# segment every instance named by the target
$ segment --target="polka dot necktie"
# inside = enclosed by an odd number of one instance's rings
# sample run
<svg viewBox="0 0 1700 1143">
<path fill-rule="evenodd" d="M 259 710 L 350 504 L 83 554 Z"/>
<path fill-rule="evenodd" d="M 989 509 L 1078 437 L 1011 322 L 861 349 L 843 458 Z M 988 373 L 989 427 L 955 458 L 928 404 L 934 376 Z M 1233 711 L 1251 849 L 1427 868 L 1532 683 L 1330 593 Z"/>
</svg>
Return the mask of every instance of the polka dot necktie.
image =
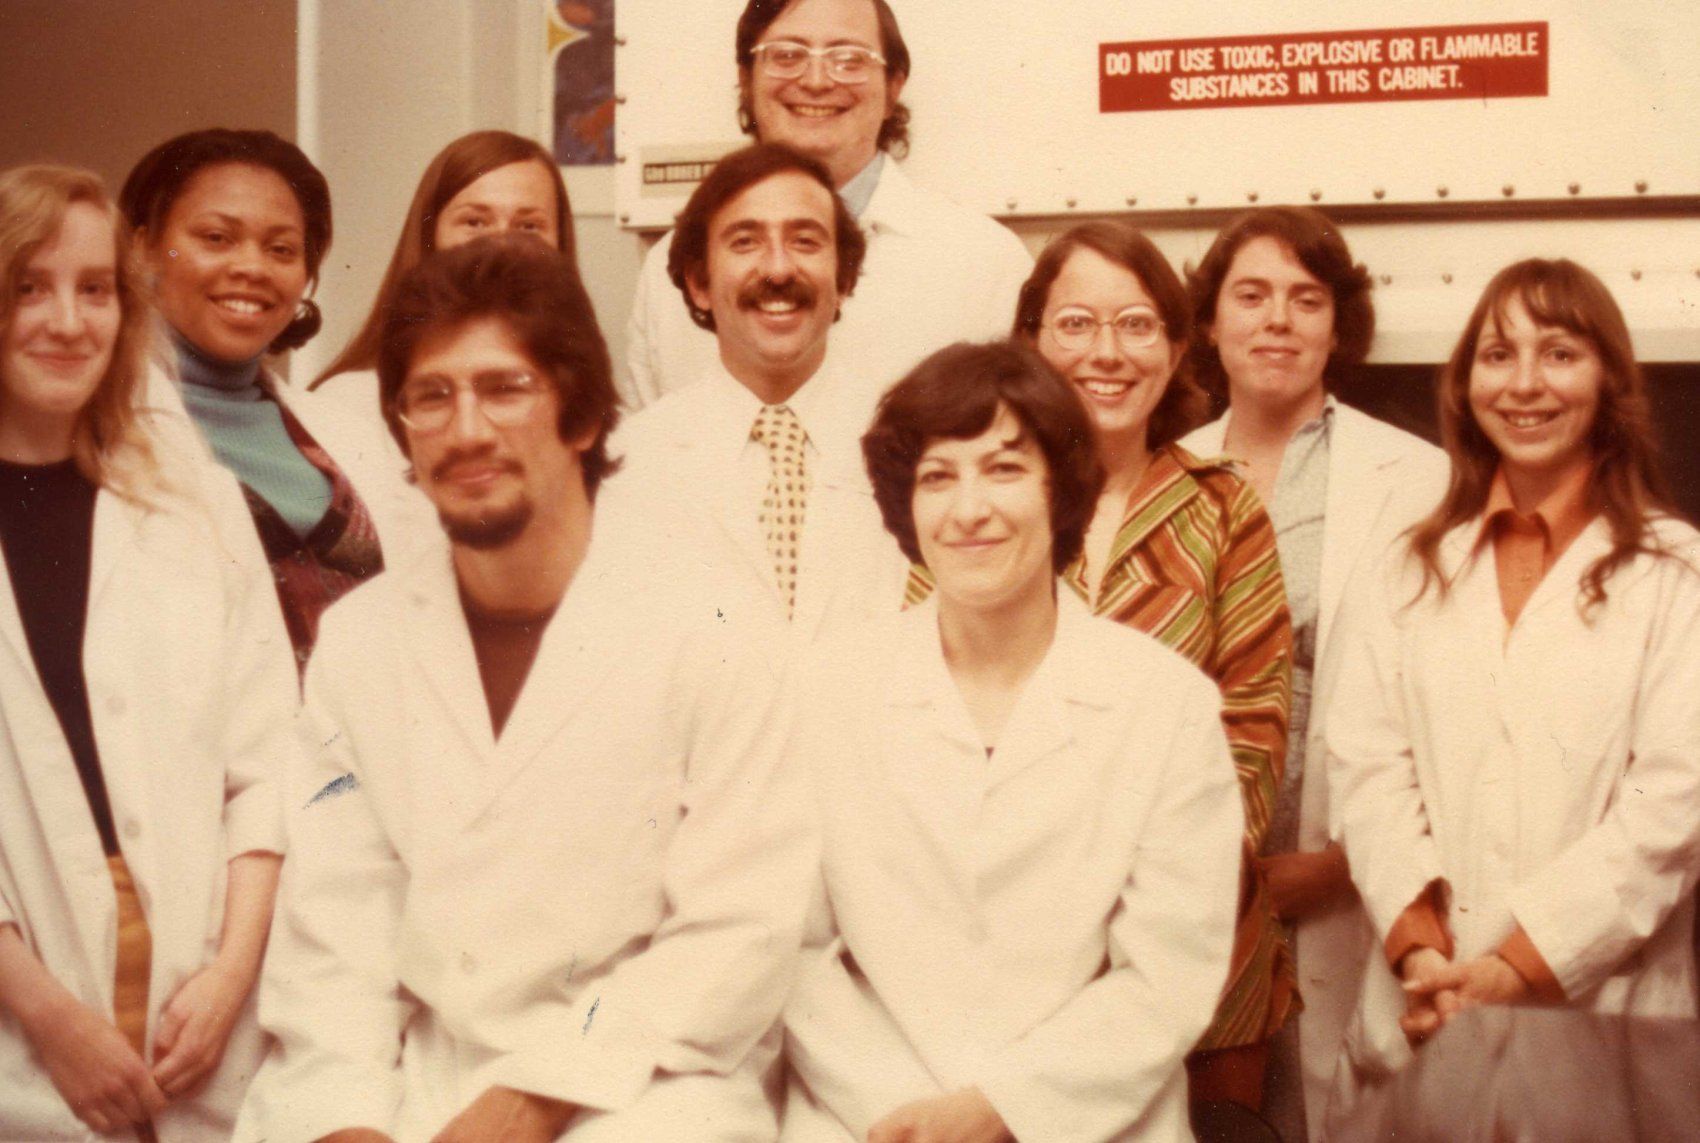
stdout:
<svg viewBox="0 0 1700 1143">
<path fill-rule="evenodd" d="M 809 483 L 805 462 L 805 444 L 807 435 L 795 414 L 787 405 L 763 405 L 751 430 L 751 437 L 764 446 L 769 454 L 770 475 L 760 514 L 760 521 L 774 565 L 778 587 L 789 619 L 794 613 L 799 557 Z"/>
</svg>

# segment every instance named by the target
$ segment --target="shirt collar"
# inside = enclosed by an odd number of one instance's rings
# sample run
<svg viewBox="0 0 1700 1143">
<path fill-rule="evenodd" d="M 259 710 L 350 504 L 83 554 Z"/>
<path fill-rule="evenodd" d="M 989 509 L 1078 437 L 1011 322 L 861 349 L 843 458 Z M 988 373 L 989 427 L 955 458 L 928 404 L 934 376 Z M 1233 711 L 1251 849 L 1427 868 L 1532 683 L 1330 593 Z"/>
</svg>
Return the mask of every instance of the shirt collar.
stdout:
<svg viewBox="0 0 1700 1143">
<path fill-rule="evenodd" d="M 839 460 L 848 446 L 842 428 L 843 417 L 836 415 L 835 390 L 842 388 L 836 384 L 829 360 L 785 402 L 796 416 L 814 449 L 829 462 Z M 720 439 L 735 456 L 744 448 L 763 402 L 718 361 L 712 375 L 705 379 L 713 398 L 705 412 L 704 439 Z"/>
<path fill-rule="evenodd" d="M 1312 432 L 1321 432 L 1326 439 L 1331 439 L 1331 427 L 1337 413 L 1337 403 L 1333 393 L 1325 393 L 1322 410 L 1316 417 L 1304 423 L 1295 430 L 1291 439 L 1296 440 Z M 1221 418 L 1222 436 L 1224 446 L 1230 431 L 1234 411 L 1231 405 Z M 1242 460 L 1238 457 L 1229 459 Z"/>
<path fill-rule="evenodd" d="M 1495 473 L 1483 511 L 1482 524 L 1477 543 L 1503 527 L 1536 527 L 1543 536 L 1548 552 L 1564 551 L 1585 529 L 1596 513 L 1589 498 L 1590 466 L 1578 466 L 1563 478 L 1559 485 L 1527 514 L 1517 512 L 1504 470 L 1502 465 Z"/>
<path fill-rule="evenodd" d="M 839 189 L 838 194 L 851 214 L 858 219 L 862 217 L 880 183 L 884 162 L 884 152 L 876 150 L 874 157 L 866 166 Z"/>
</svg>

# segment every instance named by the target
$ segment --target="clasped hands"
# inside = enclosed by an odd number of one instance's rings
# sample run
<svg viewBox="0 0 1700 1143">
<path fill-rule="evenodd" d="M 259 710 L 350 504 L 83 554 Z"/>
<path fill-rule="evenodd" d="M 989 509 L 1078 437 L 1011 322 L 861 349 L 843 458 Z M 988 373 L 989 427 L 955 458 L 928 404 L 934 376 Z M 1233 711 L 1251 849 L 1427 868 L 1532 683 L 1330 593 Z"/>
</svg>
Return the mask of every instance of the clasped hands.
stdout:
<svg viewBox="0 0 1700 1143">
<path fill-rule="evenodd" d="M 1476 1005 L 1509 1005 L 1527 1000 L 1531 992 L 1526 981 L 1506 960 L 1494 953 L 1455 963 L 1431 947 L 1413 949 L 1401 960 L 1400 969 L 1407 1007 L 1399 1022 L 1402 1030 L 1413 1047 L 1427 1040 L 1461 1010 Z"/>
</svg>

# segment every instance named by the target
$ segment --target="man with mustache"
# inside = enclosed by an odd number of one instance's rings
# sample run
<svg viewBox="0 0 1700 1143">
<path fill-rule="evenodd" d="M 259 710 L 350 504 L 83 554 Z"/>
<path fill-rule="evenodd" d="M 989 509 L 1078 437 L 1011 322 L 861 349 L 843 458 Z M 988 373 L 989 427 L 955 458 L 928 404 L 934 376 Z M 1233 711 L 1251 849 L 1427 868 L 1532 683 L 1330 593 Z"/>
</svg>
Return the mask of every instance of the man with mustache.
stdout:
<svg viewBox="0 0 1700 1143">
<path fill-rule="evenodd" d="M 781 765 L 771 669 L 712 631 L 693 631 L 601 518 L 597 492 L 612 469 L 603 441 L 617 417 L 607 352 L 577 274 L 559 253 L 525 237 L 489 238 L 434 255 L 405 278 L 384 330 L 378 372 L 384 412 L 450 542 L 394 567 L 329 611 L 304 685 L 311 763 L 286 786 L 291 850 L 262 988 L 261 1020 L 277 1043 L 250 1091 L 236 1138 L 364 1143 L 525 1143 L 771 1137 L 776 1127 L 758 1078 L 773 1049 L 761 1043 L 786 994 L 818 850 L 801 792 Z"/>
<path fill-rule="evenodd" d="M 669 257 L 669 273 L 697 325 L 713 334 L 718 352 L 697 381 L 640 412 L 621 432 L 626 470 L 611 484 L 608 511 L 630 520 L 655 546 L 649 558 L 671 580 L 690 585 L 700 612 L 723 624 L 750 622 L 789 641 L 900 605 L 906 563 L 881 523 L 861 461 L 859 435 L 867 420 L 862 394 L 844 378 L 857 363 L 828 354 L 828 337 L 842 305 L 856 286 L 865 251 L 863 236 L 821 164 L 789 148 L 761 143 L 726 156 L 701 183 L 681 213 Z"/>
<path fill-rule="evenodd" d="M 912 68 L 909 50 L 888 0 L 748 0 L 734 34 L 739 93 L 739 126 L 759 142 L 786 145 L 826 166 L 833 189 L 868 237 L 869 269 L 834 338 L 833 352 L 848 364 L 839 383 L 860 389 L 865 401 L 855 427 L 866 427 L 876 397 L 929 353 L 957 340 L 983 340 L 1007 334 L 1018 292 L 1033 263 L 1019 239 L 1005 227 L 911 181 L 900 160 L 908 153 L 910 112 L 900 99 Z M 714 356 L 714 343 L 689 321 L 668 286 L 669 239 L 651 249 L 641 272 L 627 329 L 626 403 L 636 408 L 699 379 Z"/>
</svg>

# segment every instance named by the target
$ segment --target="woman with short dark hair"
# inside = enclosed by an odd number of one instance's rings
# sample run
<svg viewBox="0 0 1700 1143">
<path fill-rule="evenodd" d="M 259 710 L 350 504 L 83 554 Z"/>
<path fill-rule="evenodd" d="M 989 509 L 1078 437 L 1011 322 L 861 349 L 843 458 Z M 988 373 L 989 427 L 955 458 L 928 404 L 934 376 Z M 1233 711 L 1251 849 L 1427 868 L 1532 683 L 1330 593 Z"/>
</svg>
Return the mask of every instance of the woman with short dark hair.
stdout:
<svg viewBox="0 0 1700 1143">
<path fill-rule="evenodd" d="M 1189 279 L 1194 319 L 1189 358 L 1203 386 L 1227 400 L 1227 413 L 1182 439 L 1181 444 L 1199 457 L 1233 462 L 1264 504 L 1273 525 L 1293 631 L 1292 690 L 1285 765 L 1257 862 L 1293 949 L 1303 1010 L 1272 1039 L 1264 1113 L 1286 1137 L 1318 1140 L 1328 1093 L 1369 950 L 1369 935 L 1341 848 L 1331 834 L 1326 792 L 1316 740 L 1329 708 L 1332 679 L 1330 640 L 1344 585 L 1368 553 L 1384 552 L 1387 539 L 1412 523 L 1437 500 L 1444 482 L 1444 458 L 1434 446 L 1337 401 L 1335 386 L 1365 359 L 1375 328 L 1369 276 L 1328 218 L 1312 208 L 1285 206 L 1255 209 L 1228 222 Z"/>
<path fill-rule="evenodd" d="M 888 1142 L 921 1136 L 973 1139 L 1189 1139 L 1182 1060 L 1208 1022 L 1229 965 L 1243 821 L 1213 687 L 1183 660 L 1143 634 L 1091 617 L 1056 575 L 1076 557 L 1101 479 L 1087 415 L 1063 382 L 1024 345 L 955 345 L 930 357 L 885 395 L 863 449 L 885 525 L 937 585 L 929 602 L 821 647 L 801 676 L 796 756 L 812 767 L 824 823 L 823 886 L 803 974 L 786 1014 L 789 1090 L 781 1138 L 792 1143 Z"/>
</svg>

